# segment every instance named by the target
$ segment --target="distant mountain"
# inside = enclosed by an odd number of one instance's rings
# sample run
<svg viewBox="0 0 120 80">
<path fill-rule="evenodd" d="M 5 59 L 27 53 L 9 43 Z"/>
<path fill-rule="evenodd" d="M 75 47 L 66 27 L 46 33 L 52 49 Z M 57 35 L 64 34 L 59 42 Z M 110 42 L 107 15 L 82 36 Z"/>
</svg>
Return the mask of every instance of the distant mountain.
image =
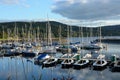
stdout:
<svg viewBox="0 0 120 80">
<path fill-rule="evenodd" d="M 32 31 L 31 29 L 32 33 L 35 33 L 37 31 L 37 27 L 39 27 L 40 31 L 39 29 L 39 32 L 41 35 L 42 38 L 46 33 L 46 27 L 48 22 L 44 21 L 45 22 L 32 22 L 19 21 L 15 22 L 1 22 L 0 25 L 0 38 L 2 38 L 3 34 L 3 28 L 4 30 L 4 34 L 7 38 L 8 32 L 9 30 L 10 32 L 8 33 L 12 33 L 8 35 L 14 35 L 15 33 L 14 34 L 15 30 L 15 24 L 17 28 L 18 26 L 18 33 L 21 38 L 22 35 L 22 28 L 23 28 L 25 33 L 27 34 L 30 29 L 31 26 Z M 62 37 L 66 37 L 67 35 L 67 27 L 68 25 L 58 22 L 54 21 L 50 21 L 50 23 L 52 31 L 52 36 L 57 37 L 59 36 L 59 26 L 61 26 L 62 30 Z M 101 29 L 102 36 L 120 36 L 120 25 L 115 25 L 111 26 L 102 26 Z M 99 33 L 100 31 L 98 27 L 91 27 L 93 28 L 89 27 L 82 27 L 81 25 L 82 29 L 83 36 L 99 36 Z M 76 37 L 82 34 L 81 33 L 80 31 L 79 33 L 79 27 L 77 26 L 71 26 L 72 28 L 72 30 L 71 35 L 74 37 Z M 81 27 L 80 30 L 81 31 Z"/>
<path fill-rule="evenodd" d="M 112 25 L 110 26 L 103 26 L 102 29 L 102 35 L 105 36 L 120 36 L 120 25 Z"/>
</svg>

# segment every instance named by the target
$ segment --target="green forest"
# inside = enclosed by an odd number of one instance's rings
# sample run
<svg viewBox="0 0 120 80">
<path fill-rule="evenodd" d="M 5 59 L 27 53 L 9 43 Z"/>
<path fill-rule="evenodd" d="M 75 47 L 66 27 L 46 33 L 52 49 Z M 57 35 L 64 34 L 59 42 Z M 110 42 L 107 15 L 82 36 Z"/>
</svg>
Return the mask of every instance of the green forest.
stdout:
<svg viewBox="0 0 120 80">
<path fill-rule="evenodd" d="M 47 36 L 48 32 L 47 33 L 48 28 L 48 24 L 47 20 L 46 22 L 23 22 L 18 21 L 16 22 L 4 22 L 0 23 L 0 39 L 7 39 L 8 37 L 13 38 L 19 37 L 20 38 L 25 38 L 30 37 L 34 38 L 38 36 L 40 37 L 38 38 L 45 38 Z M 100 31 L 100 27 L 91 27 L 75 26 L 68 25 L 58 22 L 52 21 L 48 22 L 50 23 L 52 36 L 54 38 L 58 38 L 60 36 L 59 32 L 60 34 L 60 28 L 61 26 L 61 36 L 63 37 L 67 37 L 68 28 L 67 30 L 68 26 L 69 27 L 70 37 L 75 37 L 82 36 L 86 37 L 86 36 L 90 37 L 91 36 L 99 36 Z M 116 25 L 112 26 L 102 26 L 101 29 L 101 35 L 104 36 L 119 36 L 120 34 L 120 25 Z"/>
</svg>

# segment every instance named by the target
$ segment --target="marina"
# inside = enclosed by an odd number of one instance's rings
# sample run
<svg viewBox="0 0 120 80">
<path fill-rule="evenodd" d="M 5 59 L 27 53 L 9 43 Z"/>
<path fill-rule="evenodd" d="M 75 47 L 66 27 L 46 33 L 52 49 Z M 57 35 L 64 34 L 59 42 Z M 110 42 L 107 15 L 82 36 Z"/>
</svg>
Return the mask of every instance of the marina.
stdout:
<svg viewBox="0 0 120 80">
<path fill-rule="evenodd" d="M 15 53 L 11 55 L 5 55 L 8 49 L 1 49 L 1 55 L 0 59 L 1 63 L 1 67 L 0 71 L 4 70 L 5 71 L 1 73 L 0 76 L 4 75 L 2 74 L 6 75 L 5 77 L 1 77 L 2 80 L 9 79 L 14 80 L 12 79 L 18 80 L 22 80 L 20 79 L 27 80 L 31 80 L 35 79 L 40 80 L 37 78 L 40 78 L 42 80 L 46 80 L 45 76 L 46 76 L 47 74 L 50 79 L 51 80 L 55 79 L 68 78 L 73 78 L 73 80 L 77 80 L 82 79 L 82 77 L 80 78 L 76 76 L 85 73 L 82 71 L 87 71 L 86 76 L 88 73 L 89 75 L 84 79 L 90 78 L 89 77 L 94 77 L 92 80 L 94 80 L 98 77 L 95 77 L 94 76 L 97 72 L 98 73 L 102 75 L 106 73 L 109 73 L 110 76 L 111 74 L 112 79 L 109 80 L 111 80 L 113 79 L 112 75 L 116 74 L 119 75 L 120 68 L 119 67 L 119 59 L 120 61 L 119 55 L 120 57 L 119 50 L 119 45 L 115 44 L 109 44 L 104 43 L 107 45 L 107 50 L 105 49 L 100 50 L 96 49 L 91 50 L 82 49 L 76 53 L 71 53 L 71 51 L 68 55 L 68 53 L 65 54 L 60 52 L 54 51 L 54 53 L 49 52 L 42 52 L 40 50 L 39 54 L 33 53 L 37 55 L 29 55 L 30 54 L 29 52 L 28 56 L 23 56 L 25 55 L 21 53 L 17 55 L 14 55 L 17 53 Z M 97 64 L 99 60 L 107 61 L 104 63 L 107 64 L 103 68 L 101 64 L 100 66 L 102 67 L 95 67 Z M 68 61 L 67 65 L 65 62 L 68 60 Z M 93 76 L 91 74 L 89 73 L 93 72 Z M 109 78 L 105 77 L 103 78 L 107 79 Z M 43 51 L 44 51 L 44 47 L 46 51 L 46 49 L 44 46 Z M 38 59 L 37 56 L 40 56 Z M 47 72 L 51 72 L 52 73 L 47 73 Z M 69 61 L 73 61 L 71 62 L 69 62 Z M 106 75 L 103 76 L 107 76 L 107 74 Z M 79 39 L 78 37 L 77 39 Z M 21 79 L 20 77 L 21 75 Z M 118 50 L 115 50 L 116 49 Z M 40 61 L 37 61 L 38 60 Z M 80 62 L 77 62 L 78 61 Z M 78 66 L 75 66 L 76 65 Z M 59 72 L 60 71 L 62 72 Z"/>
<path fill-rule="evenodd" d="M 120 0 L 0 0 L 0 11 L 1 9 L 0 18 L 0 80 L 120 80 L 120 9 L 119 11 L 120 5 Z"/>
</svg>

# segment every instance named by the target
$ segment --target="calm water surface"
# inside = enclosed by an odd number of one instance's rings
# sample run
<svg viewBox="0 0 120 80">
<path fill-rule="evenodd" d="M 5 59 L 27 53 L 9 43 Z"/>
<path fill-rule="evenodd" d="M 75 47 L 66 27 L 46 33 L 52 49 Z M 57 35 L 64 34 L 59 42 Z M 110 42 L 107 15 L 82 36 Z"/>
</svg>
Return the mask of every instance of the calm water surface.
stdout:
<svg viewBox="0 0 120 80">
<path fill-rule="evenodd" d="M 56 79 L 57 80 L 61 80 L 62 78 L 69 79 L 67 78 L 72 78 L 72 80 L 119 80 L 120 78 L 120 72 L 111 72 L 109 68 L 103 69 L 105 70 L 99 71 L 93 70 L 90 68 L 89 67 L 84 69 L 76 70 L 72 68 L 68 69 L 63 69 L 61 68 L 61 64 L 56 65 L 58 66 L 50 67 L 43 67 L 40 65 L 38 65 L 34 64 L 34 59 L 32 58 L 24 58 L 19 56 L 17 57 L 0 57 L 0 80 L 52 80 Z M 116 54 L 120 56 L 120 44 L 107 44 L 106 42 L 107 48 L 108 49 L 102 50 L 101 49 L 100 53 L 104 54 L 108 57 L 112 54 Z M 90 52 L 92 51 L 84 51 L 85 53 Z"/>
</svg>

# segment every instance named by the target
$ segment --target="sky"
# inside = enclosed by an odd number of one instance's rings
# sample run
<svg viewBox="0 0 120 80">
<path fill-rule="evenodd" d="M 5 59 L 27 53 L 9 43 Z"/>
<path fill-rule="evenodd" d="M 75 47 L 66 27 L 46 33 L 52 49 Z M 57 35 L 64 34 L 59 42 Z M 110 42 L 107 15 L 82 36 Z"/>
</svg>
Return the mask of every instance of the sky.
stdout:
<svg viewBox="0 0 120 80">
<path fill-rule="evenodd" d="M 72 25 L 85 26 L 94 26 L 111 25 L 115 25 L 120 24 L 120 9 L 119 11 L 120 5 L 120 0 L 0 0 L 0 19 L 1 23 L 3 21 L 31 21 L 31 20 L 35 21 L 39 21 L 52 20 L 68 24 Z"/>
</svg>

